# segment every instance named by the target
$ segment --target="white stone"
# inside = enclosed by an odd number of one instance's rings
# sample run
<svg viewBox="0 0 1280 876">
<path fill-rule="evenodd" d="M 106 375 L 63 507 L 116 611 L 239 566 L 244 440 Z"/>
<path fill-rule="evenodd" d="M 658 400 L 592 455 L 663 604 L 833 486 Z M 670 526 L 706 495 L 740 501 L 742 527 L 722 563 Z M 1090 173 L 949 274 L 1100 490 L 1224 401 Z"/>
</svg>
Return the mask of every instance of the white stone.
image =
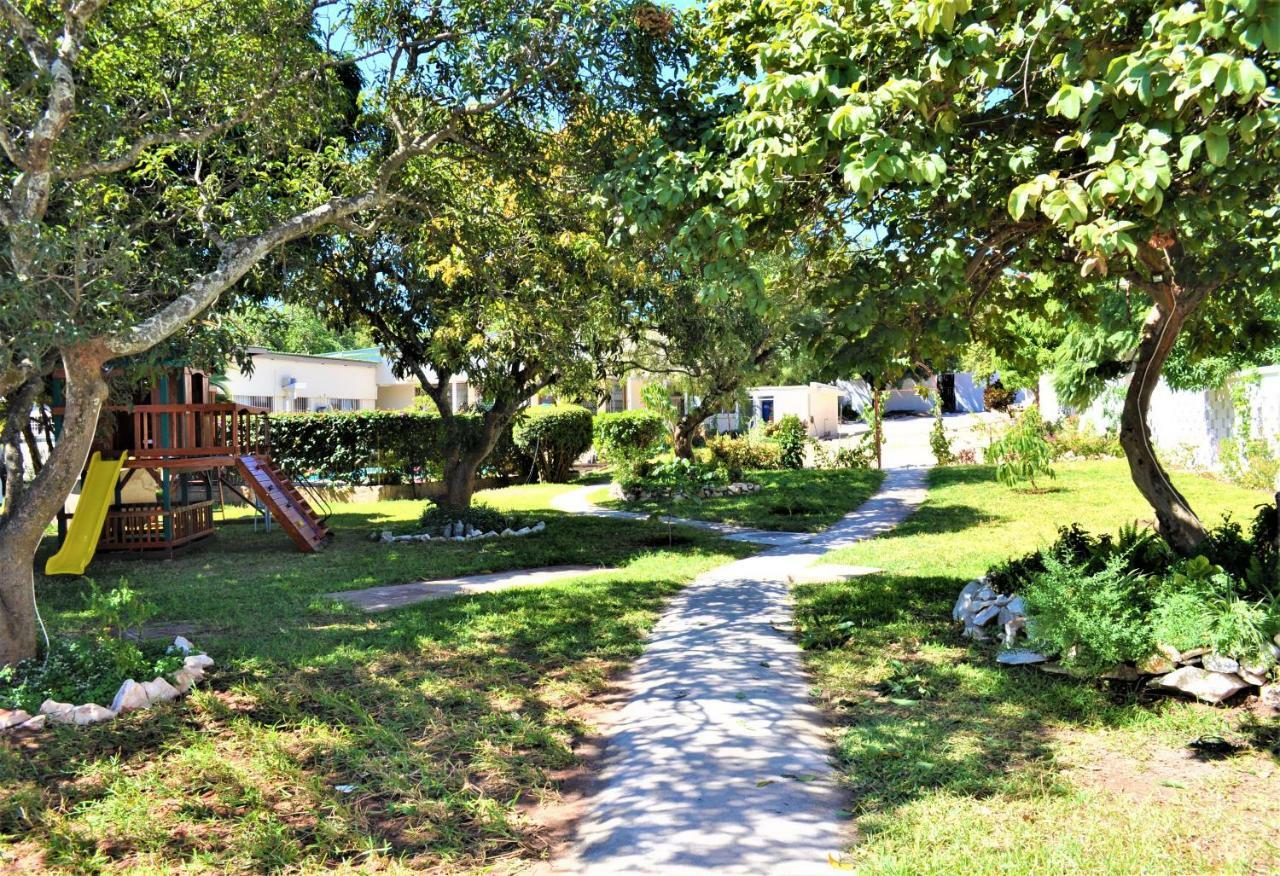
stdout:
<svg viewBox="0 0 1280 876">
<path fill-rule="evenodd" d="M 508 537 L 514 535 L 514 531 L 509 527 L 503 529 L 500 535 L 504 537 Z"/>
<path fill-rule="evenodd" d="M 974 598 L 978 591 L 982 589 L 984 584 L 981 578 L 967 583 L 960 593 L 953 609 L 953 621 L 960 621 L 968 615 Z"/>
<path fill-rule="evenodd" d="M 25 723 L 30 720 L 32 716 L 24 710 L 18 709 L 14 710 L 0 709 L 0 730 L 5 730 Z"/>
<path fill-rule="evenodd" d="M 1010 648 L 1014 645 L 1018 632 L 1025 626 L 1025 618 L 1021 616 L 1014 616 L 1002 624 L 1004 632 L 1003 643 L 1006 648 Z"/>
<path fill-rule="evenodd" d="M 132 679 L 128 679 L 121 685 L 110 706 L 111 710 L 117 714 L 137 709 L 145 709 L 149 704 L 149 700 L 146 692 L 141 685 Z"/>
<path fill-rule="evenodd" d="M 117 714 L 113 711 L 95 703 L 89 703 L 74 707 L 72 714 L 72 722 L 78 725 L 85 725 L 102 722 L 113 719 Z"/>
<path fill-rule="evenodd" d="M 383 543 L 390 543 L 394 542 L 394 536 L 392 532 L 388 531 L 384 531 L 381 533 L 380 540 Z"/>
<path fill-rule="evenodd" d="M 995 605 L 989 605 L 976 613 L 973 618 L 973 623 L 978 626 L 983 626 L 1000 614 L 1000 607 Z"/>
<path fill-rule="evenodd" d="M 1005 605 L 1006 610 L 1017 615 L 1025 616 L 1026 612 L 1025 602 L 1022 597 L 1018 595 L 1014 595 Z"/>
<path fill-rule="evenodd" d="M 450 539 L 456 542 L 461 542 L 465 540 L 465 537 L 461 535 L 455 535 Z"/>
<path fill-rule="evenodd" d="M 1280 713 L 1280 684 L 1269 684 L 1262 687 L 1259 692 L 1259 701 L 1263 706 L 1268 708 L 1273 712 Z"/>
<path fill-rule="evenodd" d="M 545 521 L 538 521 L 531 529 L 532 532 L 540 532 L 545 531 L 546 527 Z"/>
<path fill-rule="evenodd" d="M 174 677 L 179 693 L 184 694 L 188 692 L 195 684 L 203 678 L 203 670 L 196 668 L 190 668 L 184 667 L 174 672 Z"/>
<path fill-rule="evenodd" d="M 526 526 L 521 528 L 517 530 L 515 534 L 518 536 L 527 536 L 532 531 L 530 527 Z"/>
<path fill-rule="evenodd" d="M 986 585 L 985 578 L 983 581 L 984 586 L 980 588 L 976 595 L 975 599 L 984 602 L 991 602 L 997 595 L 993 589 Z"/>
<path fill-rule="evenodd" d="M 996 658 L 998 663 L 1009 665 L 1026 665 L 1046 662 L 1048 658 L 1044 655 L 1027 649 L 1015 649 L 1001 652 Z"/>
<path fill-rule="evenodd" d="M 38 714 L 19 726 L 18 729 L 33 731 L 44 729 L 49 717 L 48 715 Z"/>
<path fill-rule="evenodd" d="M 1206 647 L 1192 648 L 1180 654 L 1177 662 L 1184 663 L 1188 663 L 1209 653 L 1210 649 Z"/>
<path fill-rule="evenodd" d="M 1253 672 L 1243 667 L 1237 672 L 1243 680 L 1253 685 L 1263 685 L 1267 680 L 1266 674 Z"/>
<path fill-rule="evenodd" d="M 1157 643 L 1156 648 L 1157 652 L 1164 656 L 1169 661 L 1176 664 L 1179 660 L 1181 656 L 1179 650 L 1167 644 Z"/>
<path fill-rule="evenodd" d="M 194 649 L 194 645 L 187 639 L 180 635 L 174 638 L 173 647 L 183 654 L 190 654 Z"/>
<path fill-rule="evenodd" d="M 206 654 L 201 653 L 187 656 L 184 660 L 184 666 L 188 668 L 197 667 L 202 670 L 214 666 L 214 660 Z"/>
<path fill-rule="evenodd" d="M 162 677 L 157 677 L 151 681 L 142 683 L 143 687 L 147 694 L 149 702 L 152 704 L 174 700 L 180 696 L 180 692 Z"/>
<path fill-rule="evenodd" d="M 1234 659 L 1215 653 L 1208 653 L 1202 656 L 1201 664 L 1203 668 L 1212 672 L 1227 673 L 1236 672 L 1240 667 L 1239 662 Z"/>
<path fill-rule="evenodd" d="M 1168 674 L 1148 682 L 1149 686 L 1186 693 L 1206 702 L 1219 703 L 1233 695 L 1247 686 L 1240 678 L 1232 674 L 1215 672 L 1192 666 L 1184 666 Z"/>
<path fill-rule="evenodd" d="M 75 707 L 72 703 L 62 703 L 51 699 L 47 699 L 40 706 L 39 713 L 48 716 L 48 719 L 60 723 L 72 723 L 72 713 Z"/>
</svg>

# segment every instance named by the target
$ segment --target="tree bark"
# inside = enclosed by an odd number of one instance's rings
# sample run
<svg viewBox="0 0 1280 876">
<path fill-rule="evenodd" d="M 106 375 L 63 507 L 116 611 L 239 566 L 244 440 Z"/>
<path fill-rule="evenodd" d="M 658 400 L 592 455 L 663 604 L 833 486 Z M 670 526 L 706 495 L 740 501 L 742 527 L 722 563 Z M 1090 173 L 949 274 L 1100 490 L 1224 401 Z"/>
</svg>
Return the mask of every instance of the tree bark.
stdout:
<svg viewBox="0 0 1280 876">
<path fill-rule="evenodd" d="M 693 440 L 699 427 L 706 418 L 703 407 L 699 406 L 683 415 L 679 420 L 673 437 L 674 453 L 677 458 L 689 460 L 694 460 Z"/>
<path fill-rule="evenodd" d="M 47 526 L 71 491 L 80 475 L 91 447 L 101 409 L 107 397 L 107 386 L 102 374 L 103 351 L 87 349 L 63 350 L 62 360 L 67 380 L 62 436 L 29 487 L 6 505 L 4 521 L 0 526 L 0 666 L 36 657 L 37 649 L 34 568 L 35 554 Z"/>
<path fill-rule="evenodd" d="M 445 492 L 439 504 L 448 509 L 461 512 L 470 508 L 476 487 L 476 476 L 479 467 L 494 449 L 503 429 L 509 422 L 513 414 L 496 408 L 485 413 L 480 444 L 471 448 L 461 448 L 453 450 L 446 455 L 443 467 L 443 480 Z"/>
<path fill-rule="evenodd" d="M 1184 497 L 1173 485 L 1154 452 L 1147 420 L 1151 396 L 1160 378 L 1161 372 L 1183 324 L 1202 296 L 1180 296 L 1176 289 L 1165 288 L 1144 323 L 1134 359 L 1134 372 L 1128 387 L 1120 420 L 1119 440 L 1127 458 L 1133 482 L 1155 511 L 1158 531 L 1176 551 L 1184 555 L 1192 554 L 1207 536 L 1205 528 Z"/>
</svg>

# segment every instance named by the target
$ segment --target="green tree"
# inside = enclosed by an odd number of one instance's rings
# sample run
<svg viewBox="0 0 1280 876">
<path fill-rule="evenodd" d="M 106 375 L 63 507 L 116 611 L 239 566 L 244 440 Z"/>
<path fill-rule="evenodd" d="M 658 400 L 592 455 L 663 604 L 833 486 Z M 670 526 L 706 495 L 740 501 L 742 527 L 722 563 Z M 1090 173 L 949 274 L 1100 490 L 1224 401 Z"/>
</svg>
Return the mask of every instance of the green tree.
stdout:
<svg viewBox="0 0 1280 876">
<path fill-rule="evenodd" d="M 586 397 L 617 360 L 627 303 L 638 277 L 631 264 L 607 248 L 601 214 L 592 210 L 579 183 L 561 167 L 528 187 L 482 174 L 468 174 L 443 160 L 420 180 L 433 189 L 429 216 L 409 207 L 386 219 L 374 234 L 350 237 L 318 270 L 316 296 L 328 296 L 336 320 L 345 322 L 355 315 L 366 321 L 401 373 L 414 376 L 447 424 L 459 413 L 451 392 L 451 379 L 462 374 L 478 396 L 483 425 L 480 441 L 447 445 L 443 462 L 444 505 L 463 510 L 471 504 L 477 470 L 514 417 L 531 398 L 552 388 L 562 397 Z"/>
<path fill-rule="evenodd" d="M 316 308 L 298 303 L 284 303 L 264 305 L 249 305 L 226 314 L 223 319 L 237 329 L 245 343 L 283 352 L 317 354 L 369 347 L 374 344 L 372 334 L 366 325 L 333 327 Z"/>
<path fill-rule="evenodd" d="M 5 433 L 7 488 L 0 524 L 0 664 L 34 655 L 36 646 L 32 560 L 46 525 L 68 494 L 84 463 L 107 390 L 103 375 L 109 363 L 151 350 L 195 322 L 227 291 L 283 245 L 341 224 L 363 223 L 391 202 L 403 176 L 445 144 L 519 165 L 509 150 L 546 129 L 548 119 L 601 93 L 628 92 L 641 79 L 616 73 L 624 60 L 663 70 L 650 46 L 664 43 L 652 20 L 641 30 L 627 1 L 596 0 L 568 5 L 555 0 L 466 0 L 430 5 L 302 0 L 69 0 L 64 3 L 0 0 L 0 325 L 0 392 L 10 413 L 25 409 L 46 375 L 60 365 L 67 379 L 61 439 L 33 481 L 26 483 L 20 443 Z M 331 133 L 350 95 L 341 74 L 366 60 L 371 81 L 360 102 L 365 114 L 351 132 Z"/>
<path fill-rule="evenodd" d="M 699 142 L 667 143 L 637 163 L 623 207 L 636 224 L 649 223 L 674 205 L 685 219 L 673 235 L 673 248 L 688 253 L 717 253 L 720 282 L 751 286 L 750 249 L 779 242 L 846 259 L 857 267 L 831 285 L 831 334 L 857 338 L 875 324 L 897 324 L 876 333 L 903 352 L 927 338 L 961 344 L 1011 312 L 1042 314 L 1050 300 L 1087 320 L 1120 297 L 1142 303 L 1136 342 L 1124 358 L 1130 379 L 1119 426 L 1134 482 L 1154 508 L 1162 533 L 1179 551 L 1190 552 L 1205 536 L 1204 527 L 1154 455 L 1145 418 L 1151 395 L 1173 346 L 1185 335 L 1194 359 L 1231 344 L 1231 322 L 1275 289 L 1280 191 L 1280 6 L 1259 2 L 1149 3 L 938 0 L 875 0 L 835 6 L 814 0 L 715 0 L 704 18 L 701 77 L 707 103 L 725 109 Z M 742 83 L 726 98 L 726 81 Z"/>
</svg>

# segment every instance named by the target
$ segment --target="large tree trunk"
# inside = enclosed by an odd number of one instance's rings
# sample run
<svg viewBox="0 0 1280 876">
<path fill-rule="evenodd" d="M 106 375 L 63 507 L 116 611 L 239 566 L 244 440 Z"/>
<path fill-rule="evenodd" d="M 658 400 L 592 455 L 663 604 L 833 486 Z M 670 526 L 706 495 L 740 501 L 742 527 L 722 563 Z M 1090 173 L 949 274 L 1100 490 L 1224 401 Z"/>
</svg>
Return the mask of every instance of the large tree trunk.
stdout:
<svg viewBox="0 0 1280 876">
<path fill-rule="evenodd" d="M 702 406 L 700 406 L 694 410 L 688 412 L 678 420 L 673 440 L 675 456 L 680 459 L 693 460 L 693 440 L 699 427 L 706 418 Z"/>
<path fill-rule="evenodd" d="M 37 656 L 37 638 L 34 584 L 34 558 L 46 526 L 62 506 L 80 475 L 91 447 L 102 406 L 108 395 L 101 369 L 104 357 L 91 351 L 69 350 L 63 352 L 63 363 L 67 378 L 66 401 L 60 438 L 29 488 L 15 495 L 10 489 L 4 520 L 0 527 L 0 666 Z"/>
<path fill-rule="evenodd" d="M 1127 390 L 1120 422 L 1119 439 L 1127 458 L 1133 482 L 1154 510 L 1159 531 L 1174 549 L 1184 555 L 1192 554 L 1206 537 L 1205 528 L 1184 497 L 1173 485 L 1154 452 L 1147 417 L 1151 396 L 1161 376 L 1161 372 L 1183 324 L 1202 296 L 1180 294 L 1174 289 L 1167 289 L 1162 301 L 1157 302 L 1144 323 L 1134 361 L 1134 372 Z"/>
<path fill-rule="evenodd" d="M 477 470 L 494 449 L 503 430 L 510 421 L 513 414 L 496 408 L 485 413 L 480 443 L 474 447 L 455 450 L 447 454 L 444 462 L 443 480 L 445 492 L 438 504 L 455 511 L 464 511 L 470 507 L 476 488 Z"/>
</svg>

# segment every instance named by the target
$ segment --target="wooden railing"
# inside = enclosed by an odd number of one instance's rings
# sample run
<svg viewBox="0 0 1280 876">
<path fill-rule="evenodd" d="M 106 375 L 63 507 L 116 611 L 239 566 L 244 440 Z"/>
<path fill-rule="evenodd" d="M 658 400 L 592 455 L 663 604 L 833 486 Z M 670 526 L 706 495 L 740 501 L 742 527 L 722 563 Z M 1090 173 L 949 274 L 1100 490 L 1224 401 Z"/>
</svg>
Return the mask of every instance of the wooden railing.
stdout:
<svg viewBox="0 0 1280 876">
<path fill-rule="evenodd" d="M 105 550 L 163 549 L 175 547 L 212 533 L 214 528 L 213 501 L 205 501 L 187 505 L 174 507 L 167 512 L 161 505 L 148 503 L 125 504 L 109 510 L 98 546 Z M 169 528 L 165 528 L 168 516 Z"/>
<path fill-rule="evenodd" d="M 127 448 L 132 458 L 137 460 L 208 456 L 236 456 L 268 452 L 270 443 L 268 413 L 265 409 L 229 403 L 214 403 L 194 405 L 170 404 L 111 407 L 107 410 L 131 417 L 131 447 Z"/>
</svg>

